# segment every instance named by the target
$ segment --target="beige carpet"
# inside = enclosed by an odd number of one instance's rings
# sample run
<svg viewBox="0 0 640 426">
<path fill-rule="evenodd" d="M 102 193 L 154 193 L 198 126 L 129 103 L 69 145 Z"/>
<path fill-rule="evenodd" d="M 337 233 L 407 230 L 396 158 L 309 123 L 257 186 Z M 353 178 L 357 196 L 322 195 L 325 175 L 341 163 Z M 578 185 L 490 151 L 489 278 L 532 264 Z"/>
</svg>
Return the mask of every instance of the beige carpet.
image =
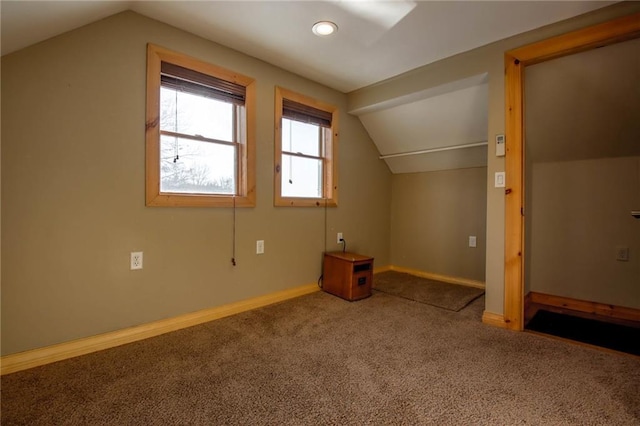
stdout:
<svg viewBox="0 0 640 426">
<path fill-rule="evenodd" d="M 528 333 L 518 333 L 483 325 L 480 321 L 485 299 L 481 297 L 457 313 L 378 292 L 363 301 L 351 302 L 320 292 L 282 303 L 128 345 L 2 377 L 1 425 L 424 425 L 639 425 L 640 417 L 640 359 L 600 351 Z"/>
<path fill-rule="evenodd" d="M 394 271 L 389 271 L 376 274 L 373 281 L 373 289 L 387 293 L 392 295 L 454 311 L 459 311 L 473 301 L 484 294 L 484 290 L 472 287 L 441 282 L 418 277 L 405 273 Z"/>
</svg>

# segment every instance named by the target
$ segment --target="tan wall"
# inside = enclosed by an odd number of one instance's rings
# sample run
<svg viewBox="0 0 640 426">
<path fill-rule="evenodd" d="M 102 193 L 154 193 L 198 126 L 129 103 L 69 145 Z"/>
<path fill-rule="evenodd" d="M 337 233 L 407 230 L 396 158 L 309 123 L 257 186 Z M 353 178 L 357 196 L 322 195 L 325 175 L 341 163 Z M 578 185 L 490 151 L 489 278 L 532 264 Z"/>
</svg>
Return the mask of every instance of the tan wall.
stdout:
<svg viewBox="0 0 640 426">
<path fill-rule="evenodd" d="M 640 131 L 640 38 L 555 59 L 527 67 L 525 116 L 526 128 L 526 170 L 525 265 L 525 293 L 533 291 L 604 303 L 640 307 L 640 261 L 637 256 L 640 240 L 640 224 L 629 215 L 634 205 L 640 206 L 640 168 L 638 163 Z M 619 262 L 615 260 L 617 245 L 631 248 L 631 262 Z"/>
<path fill-rule="evenodd" d="M 391 243 L 392 265 L 426 272 L 481 281 L 485 281 L 485 264 L 486 182 L 486 167 L 393 175 L 392 184 Z M 468 236 L 477 236 L 477 248 L 468 247 Z"/>
<path fill-rule="evenodd" d="M 315 282 L 320 275 L 324 238 L 325 211 L 320 208 L 273 208 L 274 88 L 276 84 L 338 106 L 342 111 L 339 156 L 340 207 L 327 210 L 328 250 L 338 249 L 334 232 L 343 231 L 350 248 L 375 257 L 376 265 L 389 264 L 390 173 L 357 118 L 346 115 L 346 96 L 278 68 L 132 12 L 126 12 L 2 57 L 2 340 L 3 355 L 106 332 Z M 145 54 L 148 41 L 254 77 L 257 83 L 257 206 L 237 212 L 237 266 L 232 268 L 232 209 L 223 208 L 151 208 L 144 205 Z M 129 252 L 144 251 L 144 270 L 129 271 Z M 255 255 L 255 241 L 265 239 L 265 255 Z"/>
<path fill-rule="evenodd" d="M 594 12 L 516 36 L 433 63 L 380 83 L 349 93 L 349 110 L 355 110 L 402 96 L 487 72 L 489 85 L 488 126 L 487 140 L 493 141 L 496 134 L 504 133 L 505 129 L 504 52 L 528 44 L 625 15 L 640 11 L 640 2 L 622 2 Z M 502 314 L 504 310 L 504 251 L 505 235 L 504 231 L 505 215 L 504 188 L 493 188 L 494 173 L 505 170 L 504 157 L 496 157 L 494 145 L 490 143 L 487 169 L 486 274 L 486 311 L 493 313 Z M 508 186 L 509 177 L 505 179 Z"/>
<path fill-rule="evenodd" d="M 605 159 L 542 163 L 533 165 L 533 176 L 531 184 L 532 203 L 529 209 L 531 249 L 529 267 L 531 291 L 640 309 L 640 223 L 629 213 L 640 205 L 640 157 L 622 157 Z M 615 260 L 618 246 L 629 248 L 630 258 L 628 262 Z"/>
</svg>

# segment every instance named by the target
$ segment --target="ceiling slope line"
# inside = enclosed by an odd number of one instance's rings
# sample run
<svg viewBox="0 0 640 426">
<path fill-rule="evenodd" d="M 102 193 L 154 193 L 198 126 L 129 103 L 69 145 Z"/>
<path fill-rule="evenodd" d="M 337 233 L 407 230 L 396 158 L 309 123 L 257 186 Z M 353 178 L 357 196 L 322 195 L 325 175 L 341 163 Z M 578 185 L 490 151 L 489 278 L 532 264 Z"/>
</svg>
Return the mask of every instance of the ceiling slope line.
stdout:
<svg viewBox="0 0 640 426">
<path fill-rule="evenodd" d="M 414 87 L 410 93 L 403 94 L 383 100 L 374 101 L 366 105 L 360 102 L 360 105 L 352 105 L 353 101 L 349 101 L 350 105 L 348 111 L 350 114 L 358 116 L 392 108 L 439 96 L 448 94 L 473 87 L 480 86 L 488 84 L 488 72 L 479 74 L 457 80 L 451 81 L 424 89 L 415 89 Z M 348 95 L 351 99 L 354 95 Z M 366 88 L 361 90 L 365 92 Z"/>
</svg>

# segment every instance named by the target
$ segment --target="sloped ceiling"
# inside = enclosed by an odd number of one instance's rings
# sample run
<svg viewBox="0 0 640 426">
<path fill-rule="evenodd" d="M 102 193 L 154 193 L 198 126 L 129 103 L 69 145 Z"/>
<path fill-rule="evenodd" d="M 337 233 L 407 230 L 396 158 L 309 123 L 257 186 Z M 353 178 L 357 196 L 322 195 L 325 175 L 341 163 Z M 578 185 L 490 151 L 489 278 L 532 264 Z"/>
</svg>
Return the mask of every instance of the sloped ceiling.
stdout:
<svg viewBox="0 0 640 426">
<path fill-rule="evenodd" d="M 488 94 L 487 75 L 483 74 L 450 84 L 445 87 L 437 87 L 388 104 L 379 106 L 374 110 L 359 114 L 360 119 L 393 173 L 405 173 L 485 166 L 487 161 L 487 146 L 476 146 L 486 141 L 488 130 Z"/>
<path fill-rule="evenodd" d="M 345 93 L 373 84 L 435 61 L 511 36 L 616 3 L 612 1 L 452 1 L 440 2 L 407 0 L 389 1 L 153 1 L 21 1 L 1 0 L 0 7 L 3 55 L 124 10 L 131 10 L 190 32 L 276 65 Z M 482 142 L 487 136 L 487 87 L 483 75 L 478 77 L 417 93 L 363 111 L 350 111 L 360 117 L 381 154 L 394 154 Z M 486 165 L 487 147 L 474 147 L 450 151 L 389 158 L 385 160 L 394 173 L 415 172 Z M 312 35 L 310 29 L 314 22 L 326 19 L 336 22 L 340 30 L 332 37 L 320 38 Z"/>
<path fill-rule="evenodd" d="M 1 54 L 6 54 L 121 11 L 130 10 L 160 21 L 232 48 L 346 93 L 450 56 L 508 37 L 616 3 L 612 1 L 425 1 L 406 0 L 386 1 L 272 1 L 104 1 L 23 1 L 1 0 Z M 319 20 L 332 20 L 339 26 L 338 32 L 331 37 L 319 38 L 310 33 L 312 25 Z"/>
</svg>

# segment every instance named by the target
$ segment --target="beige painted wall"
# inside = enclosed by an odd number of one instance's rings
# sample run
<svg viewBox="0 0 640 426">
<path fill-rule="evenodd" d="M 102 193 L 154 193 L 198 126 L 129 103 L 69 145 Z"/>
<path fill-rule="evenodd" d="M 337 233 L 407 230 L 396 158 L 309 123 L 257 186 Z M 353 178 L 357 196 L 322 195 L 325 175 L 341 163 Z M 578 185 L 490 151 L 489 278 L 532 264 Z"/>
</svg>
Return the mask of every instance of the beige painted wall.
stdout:
<svg viewBox="0 0 640 426">
<path fill-rule="evenodd" d="M 327 212 L 327 249 L 336 251 L 335 232 L 342 231 L 352 249 L 375 257 L 376 266 L 388 265 L 391 175 L 358 119 L 346 114 L 346 96 L 271 65 L 132 12 L 125 12 L 3 57 L 2 68 L 2 355 L 8 354 L 114 330 L 316 282 L 320 274 L 324 239 L 325 211 L 320 208 L 273 208 L 274 86 L 281 86 L 339 106 L 342 115 L 339 156 L 340 206 Z M 145 54 L 148 41 L 254 77 L 257 82 L 257 206 L 237 212 L 237 266 L 232 268 L 232 210 L 224 208 L 151 208 L 144 205 Z M 144 251 L 144 270 L 129 271 L 129 252 Z M 255 255 L 255 241 L 265 239 L 265 255 Z"/>
<path fill-rule="evenodd" d="M 640 155 L 640 37 L 601 48 L 594 49 L 536 64 L 527 67 L 525 85 L 526 163 L 535 162 L 572 161 L 577 160 Z"/>
<path fill-rule="evenodd" d="M 391 249 L 393 265 L 438 274 L 481 281 L 485 280 L 485 243 L 486 203 L 486 167 L 392 175 Z M 477 236 L 477 248 L 468 247 L 468 236 Z"/>
<path fill-rule="evenodd" d="M 529 267 L 530 279 L 529 286 L 531 291 L 640 309 L 640 222 L 631 216 L 630 211 L 640 206 L 640 156 L 561 162 L 538 163 L 533 165 L 531 188 L 532 205 L 529 209 L 531 249 Z M 629 247 L 630 258 L 628 262 L 616 261 L 617 247 Z"/>
<path fill-rule="evenodd" d="M 505 129 L 504 52 L 522 46 L 538 41 L 636 12 L 640 12 L 640 2 L 623 2 L 562 22 L 525 33 L 424 66 L 388 80 L 353 92 L 349 94 L 349 110 L 357 110 L 419 91 L 428 89 L 487 72 L 489 88 L 488 140 L 493 142 L 496 134 L 504 133 Z M 490 144 L 487 167 L 486 276 L 486 311 L 498 314 L 504 313 L 504 249 L 505 235 L 504 231 L 505 215 L 504 188 L 493 188 L 494 173 L 505 170 L 504 157 L 496 157 L 494 145 Z M 509 177 L 505 179 L 508 186 Z"/>
<path fill-rule="evenodd" d="M 640 260 L 637 255 L 640 238 L 640 222 L 635 221 L 629 214 L 635 204 L 640 206 L 640 143 L 640 38 L 536 64 L 527 68 L 525 117 L 526 127 L 526 204 L 525 293 L 533 291 L 604 303 L 640 307 Z M 617 246 L 628 246 L 631 250 L 631 262 L 619 262 L 615 260 Z"/>
</svg>

